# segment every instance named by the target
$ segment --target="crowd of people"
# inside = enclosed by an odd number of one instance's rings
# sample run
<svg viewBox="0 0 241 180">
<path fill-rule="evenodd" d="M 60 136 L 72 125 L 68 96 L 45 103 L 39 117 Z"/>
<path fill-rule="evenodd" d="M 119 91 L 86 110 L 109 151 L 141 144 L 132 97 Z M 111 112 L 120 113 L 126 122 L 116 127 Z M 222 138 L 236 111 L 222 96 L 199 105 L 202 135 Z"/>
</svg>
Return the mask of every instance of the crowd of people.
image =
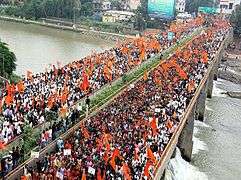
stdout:
<svg viewBox="0 0 241 180">
<path fill-rule="evenodd" d="M 30 71 L 27 72 L 27 76 L 18 83 L 16 84 L 7 84 L 2 96 L 0 106 L 2 118 L 0 122 L 0 141 L 6 144 L 13 140 L 17 136 L 23 132 L 23 127 L 26 122 L 34 127 L 46 121 L 46 111 L 53 111 L 61 115 L 66 113 L 68 108 L 87 95 L 92 93 L 98 90 L 106 84 L 120 77 L 134 67 L 140 64 L 150 57 L 166 49 L 185 36 L 186 36 L 203 23 L 201 18 L 197 18 L 191 22 L 182 24 L 177 27 L 173 26 L 168 30 L 159 34 L 154 35 L 150 35 L 147 37 L 141 37 L 134 40 L 129 40 L 122 44 L 118 42 L 117 47 L 103 52 L 99 54 L 95 53 L 78 61 L 75 61 L 62 67 L 59 63 L 57 66 L 53 65 L 51 69 L 47 69 L 45 72 L 34 74 Z M 173 30 L 175 33 L 173 39 L 168 39 L 168 31 Z"/>
<path fill-rule="evenodd" d="M 16 84 L 7 84 L 0 99 L 0 149 L 4 148 L 8 143 L 12 141 L 18 136 L 22 134 L 24 125 L 28 124 L 33 128 L 46 121 L 46 112 L 51 111 L 63 116 L 63 121 L 53 123 L 51 127 L 43 131 L 39 141 L 40 147 L 44 147 L 49 142 L 55 139 L 60 134 L 64 132 L 78 121 L 80 110 L 73 108 L 69 108 L 81 99 L 96 91 L 105 85 L 124 75 L 127 72 L 156 54 L 160 53 L 191 33 L 196 29 L 202 26 L 203 22 L 203 18 L 197 18 L 190 22 L 179 25 L 173 25 L 164 32 L 147 33 L 144 37 L 137 38 L 133 40 L 128 40 L 123 43 L 117 43 L 116 47 L 99 54 L 95 53 L 87 57 L 63 66 L 59 64 L 57 66 L 53 65 L 51 69 L 46 69 L 46 72 L 34 74 L 28 70 L 26 77 Z M 14 147 L 10 154 L 1 159 L 1 174 L 5 175 L 16 167 L 20 163 L 24 161 L 24 150 L 22 146 Z M 173 39 L 169 39 L 168 32 L 174 33 Z"/>
<path fill-rule="evenodd" d="M 180 122 L 190 101 L 194 95 L 195 91 L 216 54 L 220 46 L 230 29 L 229 24 L 224 20 L 216 18 L 211 21 L 209 27 L 180 50 L 179 48 L 175 54 L 167 60 L 160 63 L 160 65 L 149 73 L 145 72 L 143 78 L 131 86 L 115 99 L 106 107 L 99 112 L 94 116 L 87 119 L 72 136 L 65 140 L 59 139 L 57 143 L 56 151 L 46 155 L 43 160 L 37 162 L 36 167 L 27 167 L 26 170 L 25 178 L 40 179 L 66 179 L 70 180 L 85 179 L 95 179 L 99 180 L 108 179 L 148 179 L 153 176 L 156 167 L 165 148 Z"/>
</svg>

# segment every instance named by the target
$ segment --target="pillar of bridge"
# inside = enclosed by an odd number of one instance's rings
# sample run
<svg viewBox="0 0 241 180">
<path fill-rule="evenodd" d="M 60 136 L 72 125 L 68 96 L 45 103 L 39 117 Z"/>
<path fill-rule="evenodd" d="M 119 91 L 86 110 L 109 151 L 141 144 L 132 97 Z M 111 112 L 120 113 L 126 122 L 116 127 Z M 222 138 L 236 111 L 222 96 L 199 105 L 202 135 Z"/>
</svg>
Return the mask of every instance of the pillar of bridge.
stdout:
<svg viewBox="0 0 241 180">
<path fill-rule="evenodd" d="M 165 180 L 166 178 L 166 168 L 163 172 L 163 173 L 160 180 Z"/>
<path fill-rule="evenodd" d="M 207 98 L 212 98 L 213 84 L 214 77 L 214 73 L 213 70 L 210 74 L 208 79 L 206 83 L 207 83 L 206 94 L 207 92 Z"/>
<path fill-rule="evenodd" d="M 195 112 L 196 107 L 192 107 L 194 108 L 190 109 L 191 112 L 186 122 L 185 126 L 182 131 L 181 135 L 179 137 L 177 145 L 181 152 L 182 158 L 189 162 L 191 161 L 192 152 L 193 146 L 193 132 L 194 128 Z"/>
<path fill-rule="evenodd" d="M 172 154 L 171 159 L 174 159 L 176 156 L 176 148 L 175 148 Z"/>
<path fill-rule="evenodd" d="M 207 90 L 207 82 L 203 88 L 200 93 L 197 101 L 195 115 L 195 119 L 199 120 L 200 121 L 204 121 L 204 117 L 206 104 Z"/>
</svg>

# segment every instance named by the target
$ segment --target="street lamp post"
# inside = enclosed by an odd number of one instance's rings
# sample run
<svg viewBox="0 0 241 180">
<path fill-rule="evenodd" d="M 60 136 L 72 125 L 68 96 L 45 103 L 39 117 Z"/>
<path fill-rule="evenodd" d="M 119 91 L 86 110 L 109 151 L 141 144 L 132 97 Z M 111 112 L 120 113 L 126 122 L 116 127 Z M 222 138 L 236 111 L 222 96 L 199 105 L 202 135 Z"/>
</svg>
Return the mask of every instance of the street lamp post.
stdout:
<svg viewBox="0 0 241 180">
<path fill-rule="evenodd" d="M 4 60 L 4 56 L 1 52 L 0 54 L 2 57 L 2 76 L 0 76 L 0 79 L 5 80 L 3 81 L 9 82 L 9 80 L 4 77 L 5 73 L 4 61 L 5 59 Z"/>
<path fill-rule="evenodd" d="M 3 72 L 5 72 L 4 65 L 4 54 L 0 53 L 2 54 L 0 54 L 2 58 L 2 74 L 3 78 L 5 73 Z"/>
</svg>

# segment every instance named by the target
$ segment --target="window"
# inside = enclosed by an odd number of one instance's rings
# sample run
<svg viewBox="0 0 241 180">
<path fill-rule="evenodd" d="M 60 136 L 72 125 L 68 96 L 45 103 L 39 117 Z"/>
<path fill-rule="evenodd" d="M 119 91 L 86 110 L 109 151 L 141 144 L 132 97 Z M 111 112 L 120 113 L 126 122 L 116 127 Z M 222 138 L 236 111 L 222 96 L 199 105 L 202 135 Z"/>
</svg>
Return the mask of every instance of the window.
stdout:
<svg viewBox="0 0 241 180">
<path fill-rule="evenodd" d="M 228 9 L 228 5 L 220 5 L 220 9 Z"/>
<path fill-rule="evenodd" d="M 233 9 L 233 3 L 229 3 L 229 9 Z"/>
</svg>

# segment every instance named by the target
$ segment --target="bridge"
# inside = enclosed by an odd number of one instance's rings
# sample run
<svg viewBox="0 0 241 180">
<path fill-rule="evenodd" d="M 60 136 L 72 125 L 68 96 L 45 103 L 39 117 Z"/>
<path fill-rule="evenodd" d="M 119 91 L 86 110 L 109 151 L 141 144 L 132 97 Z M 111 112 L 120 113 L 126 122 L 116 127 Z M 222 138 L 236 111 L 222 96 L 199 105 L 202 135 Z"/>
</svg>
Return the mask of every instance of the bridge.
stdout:
<svg viewBox="0 0 241 180">
<path fill-rule="evenodd" d="M 194 120 L 204 121 L 205 105 L 206 98 L 212 98 L 213 84 L 213 80 L 217 80 L 218 74 L 218 68 L 223 55 L 224 55 L 224 51 L 227 46 L 233 39 L 233 34 L 232 29 L 222 43 L 213 62 L 210 65 L 195 94 L 190 103 L 180 124 L 176 130 L 164 151 L 158 164 L 156 168 L 154 179 L 161 179 L 165 177 L 165 170 L 170 159 L 175 157 L 176 147 L 180 149 L 182 157 L 187 161 L 190 162 L 192 158 L 193 140 Z"/>
<path fill-rule="evenodd" d="M 232 39 L 232 32 L 226 36 L 226 39 L 222 43 L 215 58 L 210 65 L 205 75 L 196 91 L 194 96 L 189 104 L 189 105 L 182 120 L 165 149 L 157 166 L 154 175 L 153 179 L 160 179 L 165 176 L 165 169 L 170 159 L 175 153 L 176 146 L 180 148 L 183 158 L 188 161 L 191 161 L 193 143 L 192 139 L 193 135 L 194 121 L 196 119 L 203 121 L 204 119 L 205 107 L 205 103 L 206 97 L 211 99 L 212 94 L 213 84 L 213 80 L 217 79 L 218 67 L 223 54 L 224 50 L 226 46 Z M 15 179 L 23 175 L 24 171 L 24 167 L 27 163 L 30 166 L 35 166 L 37 159 L 30 159 L 27 161 L 12 172 L 7 176 L 7 179 Z M 56 148 L 56 141 L 54 141 L 44 149 L 40 153 L 40 159 L 44 158 L 46 154 L 52 151 Z M 80 122 L 73 127 L 60 137 L 63 139 L 68 139 L 79 127 L 86 119 Z M 95 111 L 90 114 L 91 117 L 100 109 L 107 105 L 105 104 L 100 107 Z M 140 78 L 136 79 L 140 81 Z M 115 95 L 119 97 L 119 94 Z"/>
</svg>

